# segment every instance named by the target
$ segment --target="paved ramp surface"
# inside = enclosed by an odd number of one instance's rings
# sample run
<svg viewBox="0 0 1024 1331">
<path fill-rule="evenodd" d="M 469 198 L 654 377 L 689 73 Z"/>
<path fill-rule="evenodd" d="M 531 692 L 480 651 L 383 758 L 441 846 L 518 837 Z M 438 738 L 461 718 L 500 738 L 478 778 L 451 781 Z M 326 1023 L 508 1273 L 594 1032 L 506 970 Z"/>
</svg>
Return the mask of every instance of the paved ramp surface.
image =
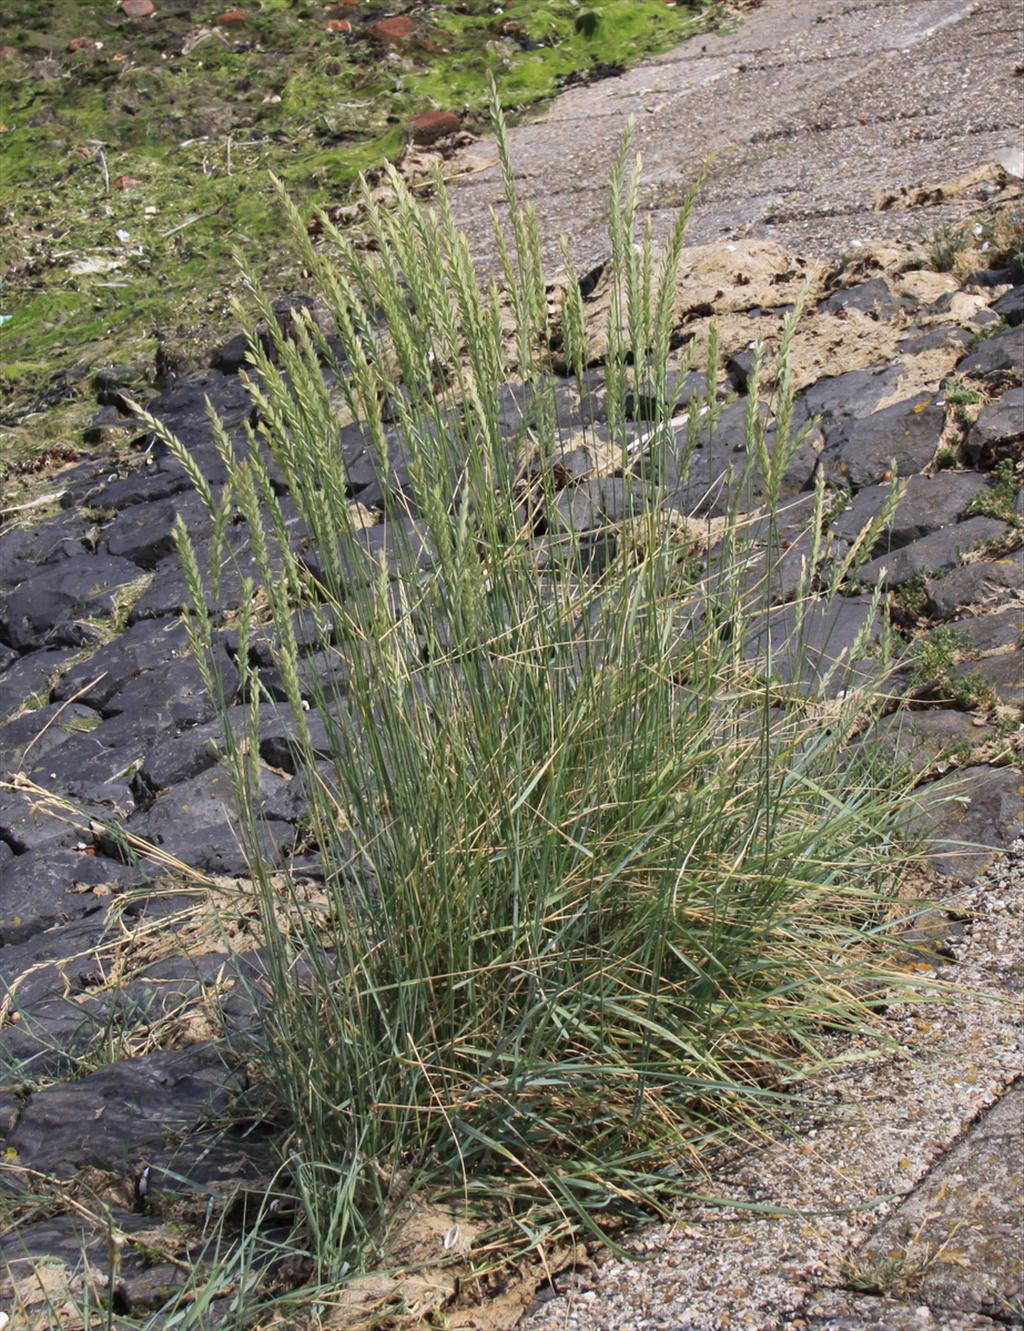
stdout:
<svg viewBox="0 0 1024 1331">
<path fill-rule="evenodd" d="M 977 200 L 948 198 L 923 207 L 901 200 L 880 211 L 877 197 L 950 181 L 1021 143 L 1024 94 L 1024 5 L 1012 0 L 770 0 L 729 32 L 696 39 L 617 78 L 566 92 L 539 121 L 512 130 L 511 149 L 524 196 L 536 204 L 547 257 L 556 264 L 559 234 L 568 233 L 581 268 L 606 254 L 606 182 L 617 142 L 629 115 L 634 115 L 644 166 L 642 207 L 663 234 L 706 155 L 717 156 L 690 232 L 694 244 L 746 235 L 769 236 L 808 254 L 844 252 L 854 240 L 910 239 L 960 218 Z M 454 189 L 459 222 L 469 230 L 478 259 L 494 262 L 487 213 L 500 188 L 496 165 L 480 170 L 489 145 L 475 144 L 463 158 L 469 173 Z"/>
</svg>

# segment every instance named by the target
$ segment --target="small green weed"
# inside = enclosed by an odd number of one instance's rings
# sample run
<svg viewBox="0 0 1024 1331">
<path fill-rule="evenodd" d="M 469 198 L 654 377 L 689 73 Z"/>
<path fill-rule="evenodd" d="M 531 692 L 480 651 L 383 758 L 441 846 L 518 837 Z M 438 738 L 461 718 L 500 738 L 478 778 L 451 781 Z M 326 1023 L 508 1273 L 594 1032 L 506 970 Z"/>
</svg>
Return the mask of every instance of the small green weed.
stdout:
<svg viewBox="0 0 1024 1331">
<path fill-rule="evenodd" d="M 984 325 L 973 332 L 967 345 L 971 349 L 992 338 L 1006 331 L 1008 326 L 1004 320 L 998 319 Z"/>
<path fill-rule="evenodd" d="M 959 225 L 939 230 L 924 239 L 922 244 L 935 270 L 952 272 L 961 281 L 977 270 L 989 268 L 1015 267 L 1024 273 L 1024 210 L 1018 202 L 983 209 Z M 984 332 L 987 337 L 997 325 L 990 325 Z"/>
<path fill-rule="evenodd" d="M 941 1236 L 935 1234 L 934 1224 L 935 1216 L 931 1215 L 915 1227 L 908 1224 L 901 1226 L 902 1246 L 895 1246 L 885 1254 L 872 1251 L 858 1253 L 843 1265 L 841 1279 L 846 1288 L 862 1293 L 903 1300 L 909 1299 L 920 1291 L 926 1279 L 936 1266 L 951 1258 L 954 1263 L 959 1264 L 959 1254 L 950 1254 L 950 1246 L 966 1222 L 961 1218 L 953 1217 L 948 1226 L 943 1223 Z M 944 1202 L 946 1189 L 943 1185 L 939 1191 L 939 1200 Z M 933 1232 L 926 1236 L 927 1228 Z"/>
<path fill-rule="evenodd" d="M 1016 509 L 1016 499 L 1024 484 L 1024 480 L 1016 463 L 1007 457 L 999 462 L 991 475 L 992 485 L 972 499 L 966 511 L 968 515 L 988 516 L 1009 523 L 1018 529 L 1023 525 Z"/>
<path fill-rule="evenodd" d="M 951 700 L 960 706 L 969 709 L 987 708 L 993 706 L 997 700 L 993 689 L 978 671 L 965 672 L 953 669 L 948 675 L 943 690 Z"/>
<path fill-rule="evenodd" d="M 950 228 L 946 227 L 935 231 L 923 239 L 922 243 L 931 266 L 937 272 L 953 272 L 961 255 L 967 251 L 971 243 L 971 236 L 961 228 Z"/>
<path fill-rule="evenodd" d="M 951 669 L 964 645 L 962 637 L 953 629 L 946 627 L 940 627 L 933 630 L 915 646 L 913 653 L 914 665 L 912 683 L 919 686 L 927 684 L 943 676 Z"/>
<path fill-rule="evenodd" d="M 840 1279 L 845 1287 L 855 1292 L 885 1298 L 907 1298 L 918 1292 L 926 1276 L 940 1256 L 939 1251 L 916 1253 L 904 1250 L 896 1250 L 886 1255 L 852 1259 L 841 1270 Z"/>
<path fill-rule="evenodd" d="M 990 685 L 975 671 L 967 672 L 954 668 L 967 647 L 963 639 L 955 630 L 948 627 L 940 627 L 934 629 L 916 644 L 912 654 L 913 667 L 911 677 L 912 686 L 917 689 L 941 692 L 943 696 L 963 707 L 972 708 L 994 703 L 994 697 Z"/>
<path fill-rule="evenodd" d="M 943 391 L 946 402 L 953 405 L 976 405 L 985 401 L 985 395 L 979 390 L 972 387 L 961 377 L 954 377 L 945 381 L 943 385 Z"/>
<path fill-rule="evenodd" d="M 915 617 L 922 615 L 927 607 L 928 598 L 926 586 L 926 578 L 924 574 L 916 574 L 898 587 L 893 594 L 893 598 L 897 606 L 908 616 Z"/>
</svg>

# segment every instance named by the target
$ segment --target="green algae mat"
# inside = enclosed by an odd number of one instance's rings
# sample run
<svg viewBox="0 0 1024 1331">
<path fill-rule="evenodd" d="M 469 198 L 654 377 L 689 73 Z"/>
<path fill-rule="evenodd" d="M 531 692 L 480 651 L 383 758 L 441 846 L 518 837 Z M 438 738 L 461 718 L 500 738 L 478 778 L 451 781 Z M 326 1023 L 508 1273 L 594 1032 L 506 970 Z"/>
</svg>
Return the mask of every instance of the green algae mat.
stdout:
<svg viewBox="0 0 1024 1331">
<path fill-rule="evenodd" d="M 428 141 L 441 130 L 479 130 L 489 74 L 495 75 L 505 109 L 513 115 L 537 108 L 569 81 L 600 77 L 674 44 L 721 18 L 721 5 L 653 0 L 473 0 L 381 6 L 354 0 L 248 0 L 235 7 L 222 0 L 6 0 L 0 44 L 0 477 L 14 486 L 23 474 L 62 456 L 95 406 L 92 376 L 99 367 L 116 365 L 118 382 L 138 389 L 196 361 L 231 324 L 229 300 L 237 288 L 236 249 L 268 289 L 285 292 L 299 285 L 269 178 L 273 171 L 304 210 L 344 202 L 358 173 L 400 157 L 410 140 Z"/>
</svg>

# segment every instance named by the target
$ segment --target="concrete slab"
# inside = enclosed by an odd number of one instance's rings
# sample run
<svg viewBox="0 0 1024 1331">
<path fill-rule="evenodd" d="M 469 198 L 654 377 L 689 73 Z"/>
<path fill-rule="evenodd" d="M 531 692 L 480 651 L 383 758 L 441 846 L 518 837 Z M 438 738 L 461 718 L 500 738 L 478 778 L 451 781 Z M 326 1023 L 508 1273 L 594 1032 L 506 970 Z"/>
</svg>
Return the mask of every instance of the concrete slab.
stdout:
<svg viewBox="0 0 1024 1331">
<path fill-rule="evenodd" d="M 540 120 L 513 129 L 510 148 L 523 195 L 537 207 L 543 249 L 553 271 L 560 266 L 558 237 L 570 234 L 577 267 L 585 271 L 607 252 L 605 184 L 626 116 L 637 117 L 636 143 L 644 163 L 643 207 L 659 236 L 667 233 L 676 207 L 709 153 L 718 155 L 690 227 L 693 244 L 742 235 L 766 236 L 816 256 L 836 256 L 855 238 L 862 243 L 911 239 L 960 219 L 977 206 L 977 196 L 952 197 L 921 207 L 876 210 L 877 195 L 936 185 L 996 159 L 1020 136 L 1021 88 L 1015 69 L 1021 47 L 1022 9 L 1015 0 L 903 0 L 849 4 L 837 0 L 768 0 L 734 30 L 697 39 L 617 78 L 567 91 Z M 453 184 L 455 211 L 481 264 L 495 263 L 488 211 L 501 194 L 492 143 L 474 143 L 462 159 L 469 175 Z"/>
<path fill-rule="evenodd" d="M 911 1295 L 914 1303 L 946 1313 L 974 1313 L 1009 1321 L 1024 1319 L 1024 1094 L 1024 1081 L 1019 1081 L 971 1127 L 961 1142 L 955 1147 L 858 1252 L 854 1266 L 866 1278 L 876 1270 L 882 1289 L 888 1280 Z"/>
<path fill-rule="evenodd" d="M 997 1331 L 1003 1324 L 987 1317 L 975 1314 L 936 1313 L 924 1305 L 868 1296 L 853 1295 L 843 1291 L 831 1291 L 814 1301 L 808 1311 L 808 1331 Z"/>
</svg>

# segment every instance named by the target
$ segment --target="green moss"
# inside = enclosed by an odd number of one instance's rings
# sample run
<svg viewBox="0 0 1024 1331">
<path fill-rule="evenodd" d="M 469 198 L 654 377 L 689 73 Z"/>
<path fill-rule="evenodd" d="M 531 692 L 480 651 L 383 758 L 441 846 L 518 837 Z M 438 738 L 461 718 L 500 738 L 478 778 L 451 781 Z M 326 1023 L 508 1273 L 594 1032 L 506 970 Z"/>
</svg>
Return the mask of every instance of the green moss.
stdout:
<svg viewBox="0 0 1024 1331">
<path fill-rule="evenodd" d="M 286 291 L 300 280 L 282 232 L 268 177 L 273 170 L 305 210 L 345 201 L 355 176 L 402 152 L 409 116 L 438 106 L 457 110 L 469 127 L 482 123 L 487 77 L 495 75 L 505 107 L 514 112 L 552 95 L 566 75 L 600 65 L 627 64 L 674 44 L 714 16 L 716 4 L 666 6 L 662 0 L 591 0 L 594 25 L 576 25 L 581 9 L 569 0 L 508 0 L 499 14 L 488 0 L 466 0 L 429 9 L 396 3 L 389 12 L 410 11 L 421 26 L 424 42 L 383 55 L 361 28 L 373 6 L 353 8 L 351 35 L 328 32 L 322 5 L 269 0 L 245 6 L 247 21 L 189 46 L 199 30 L 211 27 L 224 6 L 166 8 L 153 19 L 132 24 L 107 0 L 12 0 L 6 7 L 4 40 L 17 54 L 0 62 L 0 141 L 5 165 L 0 192 L 0 264 L 6 272 L 0 295 L 0 390 L 6 405 L 0 419 L 0 480 L 31 450 L 48 448 L 52 434 L 38 419 L 56 375 L 125 357 L 151 361 L 159 338 L 170 360 L 187 361 L 231 326 L 229 298 L 236 280 L 232 252 L 237 247 L 266 288 Z M 90 255 L 110 265 L 107 271 L 73 271 Z M 31 414 L 33 442 L 26 442 L 18 422 Z M 71 38 L 87 39 L 83 50 L 68 51 Z"/>
</svg>

